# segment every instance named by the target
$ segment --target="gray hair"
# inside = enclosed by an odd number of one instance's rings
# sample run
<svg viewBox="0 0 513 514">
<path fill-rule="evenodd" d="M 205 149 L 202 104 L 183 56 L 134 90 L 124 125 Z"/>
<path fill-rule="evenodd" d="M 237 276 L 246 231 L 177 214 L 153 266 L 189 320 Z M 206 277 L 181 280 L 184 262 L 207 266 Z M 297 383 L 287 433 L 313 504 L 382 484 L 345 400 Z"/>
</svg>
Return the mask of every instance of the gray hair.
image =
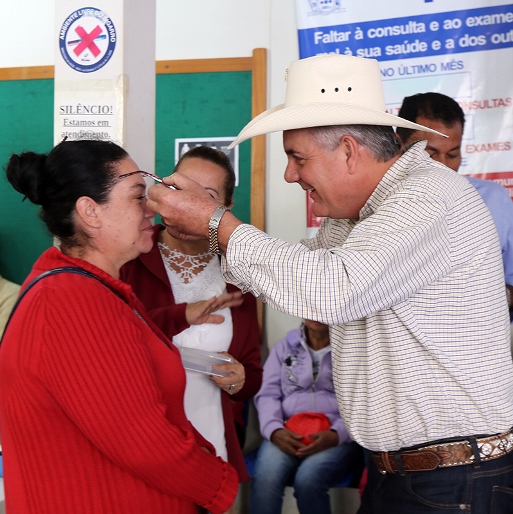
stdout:
<svg viewBox="0 0 513 514">
<path fill-rule="evenodd" d="M 394 157 L 400 152 L 400 143 L 394 133 L 392 127 L 388 126 L 364 125 L 335 125 L 333 126 L 312 127 L 308 129 L 312 135 L 314 142 L 320 146 L 332 151 L 339 146 L 341 137 L 345 135 L 351 136 L 361 145 L 368 149 L 375 159 L 381 162 L 385 162 Z"/>
</svg>

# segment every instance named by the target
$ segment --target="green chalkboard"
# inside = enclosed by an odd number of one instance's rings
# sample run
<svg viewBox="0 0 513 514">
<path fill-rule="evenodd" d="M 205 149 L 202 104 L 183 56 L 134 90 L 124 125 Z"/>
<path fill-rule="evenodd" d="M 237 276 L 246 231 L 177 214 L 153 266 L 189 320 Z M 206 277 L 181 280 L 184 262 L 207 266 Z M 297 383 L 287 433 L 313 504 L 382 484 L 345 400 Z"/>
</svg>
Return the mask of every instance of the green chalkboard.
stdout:
<svg viewBox="0 0 513 514">
<path fill-rule="evenodd" d="M 22 196 L 14 190 L 5 177 L 4 168 L 11 154 L 25 151 L 46 152 L 53 146 L 53 98 L 54 92 L 52 79 L 0 81 L 0 161 L 2 169 L 0 176 L 0 274 L 6 278 L 20 284 L 29 272 L 34 262 L 41 253 L 52 244 L 52 239 L 37 214 L 39 209 L 28 201 L 22 202 Z"/>
<path fill-rule="evenodd" d="M 176 138 L 234 137 L 251 118 L 251 71 L 223 72 L 164 74 L 157 75 L 156 106 L 156 173 L 161 176 L 169 175 L 173 169 L 175 160 L 174 151 Z M 47 153 L 53 145 L 53 79 L 36 79 L 0 81 L 0 162 L 3 168 L 11 154 L 28 150 Z M 22 196 L 13 190 L 2 171 L 0 178 L 0 275 L 19 284 L 24 280 L 38 256 L 52 244 L 52 239 L 37 214 L 38 208 L 27 201 L 21 202 Z M 234 213 L 245 222 L 250 222 L 250 143 L 241 144 L 239 151 L 239 183 L 234 196 Z"/>
<path fill-rule="evenodd" d="M 175 157 L 174 153 L 175 139 L 188 138 L 229 137 L 237 135 L 242 127 L 251 119 L 251 72 L 217 72 L 215 73 L 193 73 L 158 75 L 156 97 L 156 171 L 159 176 L 168 176 L 174 167 Z M 250 142 L 239 146 L 239 184 L 234 195 L 234 214 L 245 222 L 250 222 Z"/>
</svg>

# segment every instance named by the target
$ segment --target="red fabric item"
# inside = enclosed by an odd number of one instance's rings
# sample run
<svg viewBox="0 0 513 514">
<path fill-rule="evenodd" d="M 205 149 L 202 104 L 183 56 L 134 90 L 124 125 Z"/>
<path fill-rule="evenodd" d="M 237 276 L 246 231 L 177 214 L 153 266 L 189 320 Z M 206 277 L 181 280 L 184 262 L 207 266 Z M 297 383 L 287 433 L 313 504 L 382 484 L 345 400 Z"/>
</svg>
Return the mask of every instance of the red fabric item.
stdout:
<svg viewBox="0 0 513 514">
<path fill-rule="evenodd" d="M 321 431 L 329 430 L 331 427 L 330 421 L 326 415 L 322 413 L 299 413 L 294 415 L 285 422 L 284 426 L 285 428 L 303 436 L 301 440 L 300 440 L 303 444 L 308 445 L 314 441 L 308 436 Z"/>
<path fill-rule="evenodd" d="M 95 279 L 67 273 L 47 277 L 32 288 L 20 304 L 5 335 L 0 353 L 0 412 L 6 509 L 11 514 L 54 513 L 89 514 L 93 512 L 109 514 L 197 514 L 197 504 L 216 514 L 224 514 L 235 499 L 238 488 L 237 474 L 232 466 L 211 454 L 213 448 L 192 426 L 185 416 L 183 405 L 185 374 L 178 351 L 153 323 L 129 286 L 83 260 L 67 257 L 54 247 L 46 251 L 36 263 L 27 281 L 52 267 L 79 266 L 95 274 L 120 293 L 124 301 Z"/>
<path fill-rule="evenodd" d="M 242 305 L 231 309 L 233 326 L 233 338 L 228 351 L 235 359 L 243 364 L 245 369 L 245 386 L 236 394 L 230 395 L 222 390 L 221 396 L 228 460 L 238 472 L 240 482 L 250 481 L 235 427 L 235 421 L 244 427 L 242 414 L 245 400 L 252 398 L 259 391 L 262 381 L 262 370 L 260 348 L 260 331 L 257 318 L 256 299 L 252 294 L 245 294 Z M 122 266 L 120 278 L 129 284 L 156 325 L 171 339 L 177 334 L 189 327 L 185 317 L 186 303 L 176 304 L 175 300 L 157 244 L 159 232 L 166 228 L 162 225 L 155 225 L 153 239 L 154 245 L 151 251 Z M 239 291 L 234 285 L 227 284 L 227 292 Z"/>
<path fill-rule="evenodd" d="M 358 489 L 359 489 L 359 492 L 360 498 L 363 494 L 364 490 L 367 483 L 368 472 L 367 468 L 364 468 L 360 481 Z"/>
</svg>

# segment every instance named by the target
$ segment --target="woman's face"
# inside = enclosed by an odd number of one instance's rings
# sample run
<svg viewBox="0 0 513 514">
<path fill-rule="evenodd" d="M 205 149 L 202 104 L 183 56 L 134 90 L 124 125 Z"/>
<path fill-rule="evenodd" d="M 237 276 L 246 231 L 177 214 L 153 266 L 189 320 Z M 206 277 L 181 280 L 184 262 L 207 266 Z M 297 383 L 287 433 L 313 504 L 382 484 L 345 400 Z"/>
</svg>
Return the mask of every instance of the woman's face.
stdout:
<svg viewBox="0 0 513 514">
<path fill-rule="evenodd" d="M 226 181 L 227 173 L 223 168 L 209 161 L 194 157 L 190 157 L 181 161 L 179 168 L 176 171 L 199 183 L 210 195 L 213 198 L 217 200 L 220 205 L 225 205 L 226 197 Z M 182 234 L 181 238 L 190 241 L 204 240 L 205 238 L 198 236 L 183 236 Z M 170 235 L 177 237 L 173 230 L 173 227 L 167 227 L 167 230 Z"/>
<path fill-rule="evenodd" d="M 102 227 L 102 238 L 106 243 L 111 258 L 121 265 L 135 258 L 141 253 L 146 253 L 150 251 L 153 245 L 152 238 L 153 233 L 151 219 L 156 214 L 146 208 L 146 184 L 141 174 L 134 175 L 120 179 L 111 190 L 107 203 L 101 205 Z M 139 170 L 137 164 L 129 157 L 119 162 L 116 168 L 117 176 Z"/>
<path fill-rule="evenodd" d="M 182 174 L 196 181 L 215 199 L 224 206 L 226 198 L 225 184 L 226 180 L 226 171 L 221 167 L 211 162 L 195 157 L 191 157 L 183 160 L 180 164 L 178 171 Z"/>
</svg>

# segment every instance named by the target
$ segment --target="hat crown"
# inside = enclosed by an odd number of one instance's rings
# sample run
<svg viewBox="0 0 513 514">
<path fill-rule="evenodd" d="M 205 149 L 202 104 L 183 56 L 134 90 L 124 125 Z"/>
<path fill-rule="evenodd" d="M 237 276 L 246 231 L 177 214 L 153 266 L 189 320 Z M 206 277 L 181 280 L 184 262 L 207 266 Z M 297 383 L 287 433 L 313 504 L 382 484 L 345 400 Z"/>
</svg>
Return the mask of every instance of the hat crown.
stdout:
<svg viewBox="0 0 513 514">
<path fill-rule="evenodd" d="M 239 134 L 233 143 L 229 144 L 229 149 L 243 141 L 262 134 L 279 131 L 337 125 L 368 125 L 395 126 L 431 132 L 445 136 L 434 130 L 387 113 L 379 64 L 377 60 L 337 54 L 310 57 L 292 62 L 287 71 L 286 79 L 287 83 L 285 103 L 269 109 L 252 119 Z"/>
<path fill-rule="evenodd" d="M 384 112 L 386 108 L 379 64 L 376 59 L 363 59 L 346 55 L 333 54 L 321 56 L 316 56 L 292 62 L 287 73 L 287 87 L 284 107 L 288 107 L 314 103 L 344 104 L 364 107 Z"/>
</svg>

